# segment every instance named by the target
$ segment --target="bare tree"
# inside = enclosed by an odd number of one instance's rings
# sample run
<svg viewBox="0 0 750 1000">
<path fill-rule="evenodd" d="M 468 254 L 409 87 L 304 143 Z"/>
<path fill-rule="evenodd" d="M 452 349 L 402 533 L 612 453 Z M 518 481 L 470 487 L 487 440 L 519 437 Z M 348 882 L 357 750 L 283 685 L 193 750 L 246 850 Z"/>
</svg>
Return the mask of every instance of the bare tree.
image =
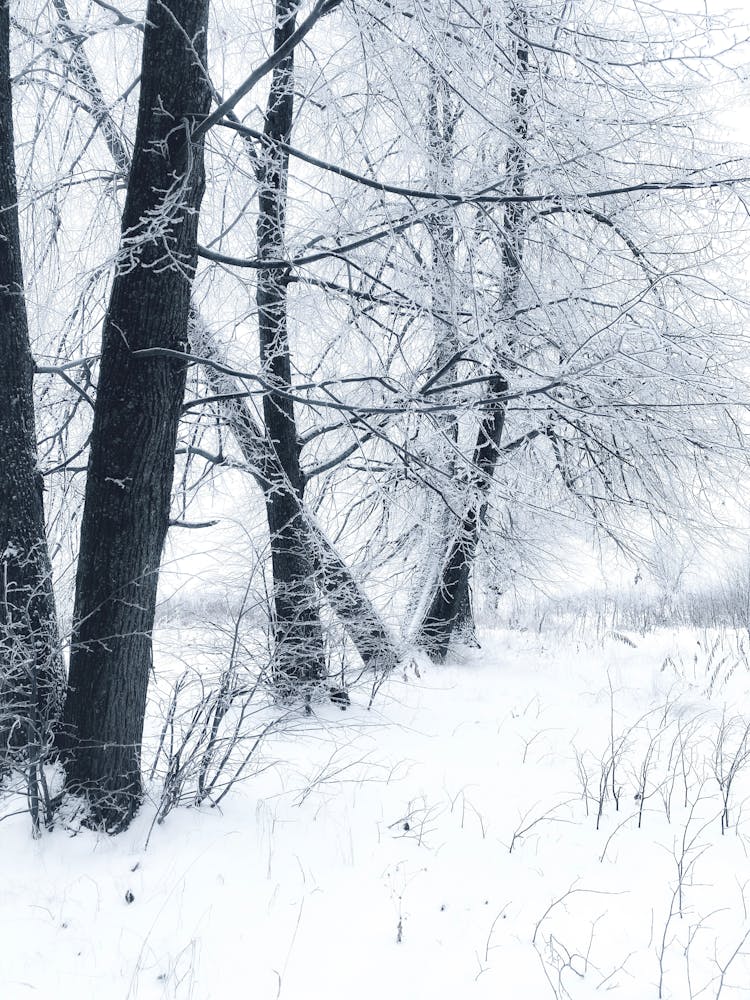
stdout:
<svg viewBox="0 0 750 1000">
<path fill-rule="evenodd" d="M 373 605 L 304 502 L 301 491 L 287 489 L 289 481 L 278 452 L 248 404 L 246 382 L 232 374 L 216 338 L 204 316 L 194 307 L 188 333 L 190 348 L 195 357 L 203 359 L 206 387 L 217 401 L 222 418 L 236 442 L 246 467 L 266 496 L 269 510 L 276 510 L 280 504 L 290 508 L 292 520 L 286 531 L 298 532 L 296 551 L 304 572 L 297 580 L 302 599 L 288 610 L 296 617 L 300 607 L 308 614 L 317 605 L 313 583 L 327 599 L 364 663 L 378 672 L 387 671 L 396 663 L 399 654 L 394 640 Z M 101 129 L 118 174 L 126 178 L 130 169 L 130 156 L 104 97 L 96 73 L 85 53 L 85 37 L 72 28 L 65 0 L 56 0 L 55 7 L 64 37 L 75 48 L 65 66 L 78 87 L 87 95 L 87 108 Z M 276 116 L 266 115 L 269 124 L 265 134 L 257 134 L 261 154 L 247 144 L 243 148 L 255 171 L 275 158 L 284 160 L 284 137 L 273 133 Z M 276 307 L 286 311 L 286 282 L 272 270 L 261 278 L 274 287 L 280 299 Z M 285 161 L 281 171 L 271 174 L 279 179 L 278 191 L 265 202 L 271 213 L 277 200 L 281 205 L 286 197 L 284 172 L 289 168 Z M 293 48 L 276 70 L 276 90 L 288 79 L 287 67 L 293 68 Z M 309 649 L 303 643 L 303 657 L 292 669 L 302 676 Z M 288 29 L 276 43 L 283 46 L 290 33 Z M 289 352 L 288 338 L 284 332 L 285 350 Z M 289 585 L 279 580 L 281 592 Z M 299 476 L 299 485 L 304 487 L 305 477 Z M 319 640 L 318 660 L 323 655 Z M 229 120 L 238 127 L 235 116 Z M 293 20 L 287 23 L 293 31 Z M 55 50 L 61 58 L 63 50 Z M 280 536 L 272 536 L 278 544 Z"/>
<path fill-rule="evenodd" d="M 511 345 L 507 344 L 498 354 L 487 381 L 487 392 L 469 469 L 463 473 L 465 492 L 463 511 L 450 534 L 447 547 L 437 560 L 438 574 L 432 597 L 418 631 L 417 640 L 435 659 L 444 660 L 455 635 L 465 640 L 475 637 L 471 594 L 471 575 L 480 535 L 481 524 L 486 519 L 488 499 L 500 451 L 506 408 L 503 398 L 509 390 L 510 367 L 508 360 Z M 505 161 L 505 190 L 516 199 L 503 206 L 500 227 L 499 268 L 502 285 L 501 308 L 509 313 L 515 306 L 522 273 L 522 258 L 526 211 L 522 201 L 526 185 L 529 123 L 528 94 L 529 52 L 527 41 L 528 21 L 523 4 L 512 2 L 509 14 L 509 57 L 511 64 L 509 88 L 509 138 Z"/>
<path fill-rule="evenodd" d="M 14 152 L 13 109 L 11 88 L 9 11 L 7 3 L 0 5 L 0 358 L 0 580 L 0 765 L 9 746 L 44 745 L 61 708 L 65 682 L 59 642 L 49 556 L 46 542 L 42 476 L 37 466 L 37 446 L 33 391 L 34 363 L 31 350 L 24 293 Z"/>
<path fill-rule="evenodd" d="M 746 164 L 714 147 L 702 128 L 707 112 L 701 72 L 707 65 L 730 81 L 732 56 L 721 62 L 722 35 L 712 35 L 705 19 L 680 16 L 632 1 L 618 6 L 618 31 L 600 31 L 605 8 L 512 3 L 450 6 L 450 15 L 430 21 L 433 11 L 400 23 L 371 17 L 396 51 L 434 68 L 425 37 L 443 54 L 447 34 L 457 50 L 448 86 L 462 110 L 455 134 L 454 190 L 383 180 L 381 190 L 428 207 L 404 213 L 390 228 L 347 244 L 347 264 L 379 275 L 377 260 L 392 259 L 394 242 L 416 258 L 417 231 L 441 214 L 456 217 L 455 239 L 465 260 L 468 292 L 455 315 L 471 331 L 449 374 L 421 361 L 428 338 L 417 334 L 412 314 L 407 358 L 409 405 L 369 447 L 369 475 L 402 464 L 404 496 L 412 496 L 417 479 L 445 500 L 457 528 L 448 547 L 438 555 L 440 581 L 419 632 L 420 642 L 438 658 L 444 657 L 457 623 L 466 621 L 471 576 L 479 554 L 502 584 L 508 561 L 498 529 L 505 510 L 516 525 L 529 510 L 548 539 L 574 520 L 585 530 L 633 552 L 648 540 L 648 521 L 690 517 L 692 530 L 712 523 L 714 513 L 700 502 L 709 479 L 715 489 L 731 489 L 745 450 L 737 403 L 745 396 L 741 302 L 725 294 L 731 281 L 726 264 L 743 240 L 741 203 L 732 192 L 746 180 Z M 412 428 L 420 421 L 434 427 L 446 410 L 459 422 L 455 482 L 447 483 L 444 464 L 422 448 Z M 483 91 L 460 58 L 476 51 L 479 37 L 488 55 L 473 65 L 494 70 Z M 404 284 L 381 282 L 380 302 L 391 307 Z M 431 289 L 412 268 L 409 298 L 416 313 L 419 290 Z M 411 109 L 401 79 L 397 107 Z M 395 366 L 380 375 L 397 383 Z M 396 461 L 383 461 L 388 444 Z"/>
<path fill-rule="evenodd" d="M 681 512 L 696 480 L 732 469 L 743 442 L 734 404 L 742 383 L 734 306 L 715 296 L 718 260 L 731 236 L 721 224 L 743 170 L 700 142 L 701 101 L 692 55 L 703 28 L 689 18 L 684 32 L 633 0 L 620 35 L 598 31 L 599 6 L 505 2 L 437 3 L 406 8 L 314 2 L 306 18 L 287 0 L 274 5 L 273 49 L 226 99 L 203 73 L 178 95 L 164 82 L 172 124 L 153 114 L 143 156 L 144 98 L 133 160 L 62 0 L 56 0 L 72 106 L 107 146 L 119 180 L 129 174 L 123 237 L 106 324 L 81 553 L 68 723 L 85 737 L 71 751 L 81 784 L 111 792 L 105 756 L 138 798 L 137 768 L 159 555 L 166 531 L 174 445 L 186 366 L 198 365 L 197 395 L 184 410 L 188 434 L 216 434 L 217 449 L 192 448 L 211 465 L 223 464 L 226 428 L 234 437 L 232 464 L 241 463 L 263 490 L 270 528 L 277 680 L 283 692 L 314 686 L 325 676 L 326 602 L 367 664 L 391 666 L 398 652 L 383 615 L 404 616 L 414 577 L 424 592 L 416 640 L 437 660 L 473 632 L 472 591 L 481 587 L 481 572 L 507 576 L 503 519 L 531 510 L 548 538 L 570 518 L 626 546 L 646 522 Z M 210 130 L 211 213 L 199 248 L 194 226 L 200 202 L 199 145 Z M 674 75 L 696 83 L 695 103 L 675 98 Z M 241 102 L 265 78 L 268 98 L 239 112 Z M 181 72 L 195 74 L 204 62 L 185 48 Z M 113 720 L 124 704 L 135 708 L 126 733 Z M 156 411 L 167 416 L 140 441 L 138 433 Z M 120 552 L 112 523 L 129 533 L 129 551 Z M 194 251 L 203 261 L 191 304 Z M 334 7 L 329 31 L 309 34 Z M 245 300 L 235 307 L 225 290 L 241 287 Z M 147 19 L 138 29 L 153 44 L 154 21 Z M 260 334 L 260 364 L 248 359 Z"/>
<path fill-rule="evenodd" d="M 86 792 L 95 821 L 114 831 L 129 823 L 141 797 L 140 750 L 152 657 L 151 642 L 161 553 L 168 525 L 176 438 L 186 381 L 186 364 L 173 358 L 143 359 L 137 351 L 156 347 L 185 352 L 191 284 L 196 264 L 197 223 L 204 187 L 203 142 L 193 134 L 209 110 L 211 93 L 206 73 L 208 1 L 199 0 L 178 4 L 152 0 L 147 7 L 137 131 L 122 221 L 122 242 L 104 328 L 100 372 L 92 434 L 76 587 L 75 620 L 63 737 L 69 788 Z"/>
<path fill-rule="evenodd" d="M 314 565 L 305 542 L 303 518 L 299 509 L 305 486 L 300 464 L 300 447 L 293 401 L 289 394 L 292 382 L 286 295 L 288 274 L 283 268 L 259 269 L 257 280 L 257 299 L 261 370 L 271 389 L 262 396 L 265 427 L 277 461 L 269 469 L 266 505 L 270 536 L 274 594 L 275 672 L 277 685 L 282 693 L 290 694 L 326 676 L 326 659 L 314 580 Z M 263 138 L 256 169 L 258 180 L 257 252 L 260 260 L 283 260 L 288 172 L 288 154 L 283 146 L 290 140 L 294 111 L 294 48 L 273 69 L 264 123 Z M 295 31 L 297 0 L 275 0 L 274 52 L 281 51 Z"/>
</svg>

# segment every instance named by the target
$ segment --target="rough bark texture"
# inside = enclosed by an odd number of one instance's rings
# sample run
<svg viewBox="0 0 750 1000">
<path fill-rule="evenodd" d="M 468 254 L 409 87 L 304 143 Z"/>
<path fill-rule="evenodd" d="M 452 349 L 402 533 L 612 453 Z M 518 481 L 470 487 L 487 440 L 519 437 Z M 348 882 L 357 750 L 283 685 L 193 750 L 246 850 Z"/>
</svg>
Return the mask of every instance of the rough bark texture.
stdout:
<svg viewBox="0 0 750 1000">
<path fill-rule="evenodd" d="M 288 394 L 291 383 L 291 365 L 287 323 L 287 273 L 279 269 L 261 269 L 258 274 L 257 295 L 261 366 L 265 375 L 276 390 L 263 395 L 263 411 L 266 430 L 277 460 L 269 471 L 269 487 L 266 493 L 266 506 L 270 537 L 274 594 L 275 680 L 281 694 L 290 694 L 321 679 L 326 673 L 326 659 L 314 580 L 314 568 L 307 549 L 300 507 L 304 489 L 294 405 Z M 278 145 L 289 141 L 293 120 L 293 89 L 294 55 L 293 50 L 274 68 L 264 123 L 264 142 L 258 170 L 259 210 L 257 229 L 259 259 L 279 260 L 283 254 L 288 171 L 288 154 Z M 274 51 L 278 51 L 294 31 L 296 0 L 276 0 Z"/>
<path fill-rule="evenodd" d="M 34 364 L 30 347 L 24 295 L 16 185 L 9 50 L 9 12 L 6 3 L 0 1 L 0 765 L 10 744 L 16 747 L 32 743 L 38 747 L 46 743 L 49 725 L 59 715 L 64 689 L 64 672 L 60 654 L 51 573 L 45 533 L 42 476 L 38 473 L 33 392 Z"/>
<path fill-rule="evenodd" d="M 121 251 L 104 326 L 101 366 L 91 444 L 76 587 L 75 621 L 63 741 L 66 752 L 69 788 L 87 793 L 94 821 L 113 831 L 127 825 L 141 798 L 140 749 L 152 652 L 151 642 L 160 559 L 168 524 L 176 437 L 185 384 L 185 366 L 172 359 L 138 359 L 132 352 L 148 348 L 186 349 L 191 285 L 196 263 L 196 233 L 204 182 L 202 143 L 192 144 L 189 132 L 209 112 L 210 90 L 204 73 L 208 0 L 148 0 L 137 132 L 122 223 Z"/>
<path fill-rule="evenodd" d="M 486 516 L 492 482 L 499 457 L 506 410 L 502 397 L 508 390 L 509 362 L 505 360 L 499 363 L 489 379 L 484 416 L 480 423 L 472 460 L 472 468 L 464 483 L 468 499 L 464 514 L 454 533 L 440 566 L 437 585 L 417 635 L 417 641 L 435 660 L 444 661 L 454 637 L 473 637 L 473 616 L 471 598 L 471 574 L 479 542 L 481 526 Z M 505 166 L 507 192 L 520 196 L 525 192 L 527 168 L 529 52 L 525 42 L 527 27 L 524 10 L 520 6 L 513 9 L 511 22 L 515 66 L 510 88 L 511 134 Z M 500 251 L 503 281 L 503 304 L 507 307 L 515 301 L 522 273 L 522 249 L 526 223 L 524 206 L 518 202 L 505 205 L 502 218 L 503 236 Z M 511 354 L 513 343 L 504 344 L 506 358 Z"/>
</svg>

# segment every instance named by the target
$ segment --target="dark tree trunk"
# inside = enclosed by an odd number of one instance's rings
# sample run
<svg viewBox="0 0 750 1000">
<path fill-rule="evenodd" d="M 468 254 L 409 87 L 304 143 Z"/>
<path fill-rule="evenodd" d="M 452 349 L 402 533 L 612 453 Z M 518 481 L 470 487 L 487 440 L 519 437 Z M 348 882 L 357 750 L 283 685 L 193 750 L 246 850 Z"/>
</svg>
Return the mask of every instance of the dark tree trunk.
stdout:
<svg viewBox="0 0 750 1000">
<path fill-rule="evenodd" d="M 30 347 L 24 295 L 15 168 L 9 49 L 9 12 L 7 4 L 0 2 L 0 765 L 9 746 L 42 745 L 61 708 L 65 681 L 60 653 L 50 564 L 45 533 L 42 477 L 38 471 L 33 392 L 34 363 Z"/>
<path fill-rule="evenodd" d="M 387 671 L 398 663 L 398 649 L 374 606 L 353 576 L 349 568 L 308 510 L 301 496 L 291 492 L 286 497 L 294 509 L 295 522 L 300 528 L 300 537 L 305 547 L 306 561 L 316 585 L 345 629 L 366 667 L 379 671 Z M 218 396 L 226 397 L 221 404 L 222 414 L 248 466 L 266 496 L 272 488 L 272 483 L 284 480 L 276 452 L 262 432 L 242 395 L 244 388 L 238 380 L 213 366 L 223 362 L 213 337 L 199 317 L 195 317 L 191 335 L 192 351 L 207 360 L 206 375 L 211 391 Z"/>
<path fill-rule="evenodd" d="M 469 475 L 465 477 L 463 488 L 467 495 L 466 507 L 439 567 L 437 586 L 419 628 L 416 641 L 437 661 L 444 661 L 454 638 L 474 640 L 474 623 L 471 592 L 471 574 L 479 542 L 481 526 L 486 516 L 492 482 L 499 457 L 506 410 L 502 397 L 508 392 L 508 374 L 511 366 L 507 360 L 499 362 L 489 378 L 484 416 L 479 427 Z M 511 19 L 514 60 L 515 64 L 510 89 L 511 133 L 505 166 L 508 192 L 519 196 L 525 193 L 527 168 L 529 51 L 526 41 L 527 23 L 523 6 L 514 7 Z M 503 303 L 507 307 L 515 301 L 522 273 L 522 249 L 526 226 L 525 206 L 517 202 L 504 205 L 500 254 L 504 284 Z M 506 346 L 506 356 L 512 355 L 512 339 Z"/>
<path fill-rule="evenodd" d="M 472 461 L 472 472 L 465 486 L 470 499 L 439 569 L 439 582 L 420 627 L 416 642 L 434 659 L 441 663 L 445 658 L 454 637 L 462 639 L 468 622 L 471 628 L 468 638 L 473 638 L 473 615 L 471 605 L 471 572 L 479 540 L 480 527 L 486 513 L 488 495 L 500 451 L 506 406 L 502 399 L 509 386 L 502 376 L 494 376 L 490 383 L 490 392 L 486 401 L 487 411 L 481 422 Z M 493 405 L 492 396 L 501 398 Z"/>
<path fill-rule="evenodd" d="M 396 666 L 399 656 L 395 642 L 371 602 L 354 579 L 349 568 L 306 508 L 300 504 L 300 512 L 307 549 L 316 573 L 316 582 L 344 628 L 366 667 L 379 673 L 386 673 Z"/>
<path fill-rule="evenodd" d="M 287 272 L 271 268 L 258 271 L 257 297 L 261 363 L 264 374 L 275 390 L 263 395 L 263 411 L 266 430 L 277 460 L 269 471 L 266 505 L 270 536 L 274 594 L 275 682 L 281 694 L 290 695 L 321 679 L 326 673 L 326 660 L 314 578 L 314 567 L 308 552 L 300 509 L 304 488 L 293 400 L 288 395 L 291 384 L 291 364 L 287 322 Z M 289 155 L 278 145 L 289 141 L 293 122 L 294 54 L 293 50 L 274 68 L 265 118 L 263 143 L 258 171 L 259 193 L 258 258 L 278 261 L 283 255 Z M 294 32 L 296 0 L 276 0 L 274 47 L 276 52 Z"/>
<path fill-rule="evenodd" d="M 101 365 L 91 444 L 76 587 L 75 622 L 63 741 L 67 759 L 68 788 L 86 792 L 95 821 L 113 832 L 127 825 L 141 799 L 140 752 L 152 651 L 151 642 L 160 559 L 168 525 L 176 437 L 186 378 L 186 366 L 172 359 L 137 358 L 133 352 L 149 348 L 186 349 L 191 285 L 195 269 L 198 214 L 204 190 L 203 143 L 191 143 L 190 130 L 209 112 L 210 90 L 205 73 L 208 0 L 149 0 L 146 16 L 137 132 L 122 223 L 121 250 L 104 327 Z"/>
</svg>

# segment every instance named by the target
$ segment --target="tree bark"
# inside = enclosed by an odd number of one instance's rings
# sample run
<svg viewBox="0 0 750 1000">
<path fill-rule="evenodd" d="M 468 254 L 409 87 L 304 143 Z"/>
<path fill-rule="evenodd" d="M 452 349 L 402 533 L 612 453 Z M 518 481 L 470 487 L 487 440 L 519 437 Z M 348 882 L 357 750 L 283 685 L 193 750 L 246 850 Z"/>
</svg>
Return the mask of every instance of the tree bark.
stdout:
<svg viewBox="0 0 750 1000">
<path fill-rule="evenodd" d="M 33 744 L 39 747 L 46 743 L 50 724 L 57 720 L 62 704 L 65 680 L 60 650 L 50 563 L 45 532 L 42 476 L 38 470 L 33 388 L 34 363 L 31 352 L 24 293 L 15 166 L 11 94 L 9 8 L 0 1 L 0 765 L 9 747 Z"/>
<path fill-rule="evenodd" d="M 439 566 L 438 582 L 417 634 L 417 642 L 439 663 L 445 659 L 454 638 L 475 638 L 471 594 L 471 574 L 479 542 L 481 526 L 486 517 L 492 483 L 499 457 L 506 410 L 502 397 L 508 392 L 509 362 L 499 360 L 488 382 L 488 393 L 483 403 L 485 415 L 480 422 L 470 472 L 465 476 L 463 485 L 467 498 L 465 509 Z M 525 193 L 527 169 L 529 52 L 526 40 L 527 22 L 523 5 L 514 6 L 511 16 L 514 68 L 510 89 L 510 142 L 506 155 L 505 170 L 508 192 L 519 197 Z M 519 202 L 505 204 L 503 211 L 500 259 L 504 285 L 503 303 L 506 308 L 515 301 L 522 273 L 522 255 L 526 224 L 524 206 Z M 505 346 L 505 356 L 511 355 L 512 337 Z"/>
<path fill-rule="evenodd" d="M 481 522 L 485 519 L 489 492 L 499 456 L 506 409 L 502 396 L 508 391 L 508 384 L 503 376 L 494 376 L 490 382 L 490 392 L 501 399 L 492 404 L 490 395 L 485 402 L 487 410 L 481 422 L 472 461 L 472 470 L 465 482 L 465 490 L 469 495 L 469 500 L 439 568 L 438 583 L 417 634 L 417 644 L 424 648 L 435 661 L 445 661 L 453 638 L 463 636 L 463 631 L 470 622 L 473 638 L 473 616 L 471 604 L 471 573 L 479 540 Z"/>
<path fill-rule="evenodd" d="M 263 396 L 263 410 L 266 432 L 277 459 L 269 469 L 269 487 L 266 492 L 266 506 L 270 537 L 274 593 L 275 683 L 282 695 L 290 695 L 326 676 L 326 658 L 314 579 L 314 567 L 308 552 L 300 509 L 304 488 L 293 400 L 288 395 L 291 385 L 291 363 L 287 318 L 287 273 L 279 269 L 261 269 L 258 274 L 257 295 L 261 366 L 264 374 L 275 389 Z M 264 124 L 264 141 L 257 173 L 259 185 L 259 212 L 257 226 L 258 258 L 277 260 L 283 255 L 288 173 L 288 154 L 278 144 L 289 142 L 293 120 L 294 49 L 273 70 Z M 296 0 L 275 0 L 274 51 L 278 51 L 295 31 Z"/>
<path fill-rule="evenodd" d="M 58 19 L 63 37 L 69 44 L 69 53 L 66 59 L 66 73 L 70 73 L 89 98 L 88 110 L 100 130 L 117 169 L 123 177 L 127 177 L 130 167 L 130 155 L 104 96 L 93 68 L 86 54 L 84 47 L 87 35 L 76 31 L 72 25 L 67 0 L 52 0 Z"/>
<path fill-rule="evenodd" d="M 425 222 L 432 248 L 431 283 L 435 347 L 434 354 L 434 371 L 445 371 L 438 382 L 447 387 L 456 381 L 457 367 L 455 361 L 460 345 L 458 322 L 458 294 L 455 220 L 451 214 L 437 213 Z M 442 490 L 427 495 L 425 525 L 425 555 L 411 621 L 417 621 L 417 642 L 421 641 L 422 623 L 428 613 L 441 614 L 435 603 L 444 587 L 442 561 L 434 558 L 434 552 L 449 553 L 456 536 L 458 524 L 451 500 Z M 454 183 L 454 137 L 460 115 L 456 99 L 444 75 L 433 70 L 427 109 L 427 146 L 430 157 L 429 183 L 434 190 L 452 190 Z M 459 416 L 454 410 L 435 416 L 434 423 L 440 434 L 437 446 L 431 453 L 431 464 L 440 469 L 444 482 L 456 480 L 459 437 Z M 460 602 L 452 608 L 453 630 L 468 642 L 476 641 L 470 592 L 467 586 Z"/>
<path fill-rule="evenodd" d="M 292 493 L 289 498 L 296 506 L 296 518 L 301 527 L 306 551 L 314 572 L 314 581 L 344 628 L 366 667 L 385 673 L 397 664 L 399 657 L 397 645 L 374 606 L 301 498 Z M 224 398 L 220 404 L 222 415 L 235 439 L 248 468 L 266 495 L 270 491 L 272 482 L 282 477 L 276 453 L 262 432 L 242 395 L 244 388 L 238 380 L 215 367 L 224 361 L 213 336 L 199 317 L 195 315 L 190 334 L 191 350 L 206 360 L 206 377 L 212 393 Z"/>
<path fill-rule="evenodd" d="M 113 832 L 127 826 L 141 799 L 140 753 L 152 651 L 152 634 L 160 560 L 168 524 L 176 438 L 186 378 L 186 366 L 175 359 L 138 359 L 133 352 L 151 347 L 186 350 L 192 279 L 195 271 L 198 215 L 204 190 L 203 142 L 192 143 L 191 132 L 209 111 L 211 94 L 205 71 L 208 0 L 149 0 L 146 15 L 137 131 L 122 223 L 121 249 L 104 326 L 100 376 L 93 424 L 77 577 L 73 641 L 63 737 L 69 789 L 87 794 L 94 822 Z"/>
</svg>

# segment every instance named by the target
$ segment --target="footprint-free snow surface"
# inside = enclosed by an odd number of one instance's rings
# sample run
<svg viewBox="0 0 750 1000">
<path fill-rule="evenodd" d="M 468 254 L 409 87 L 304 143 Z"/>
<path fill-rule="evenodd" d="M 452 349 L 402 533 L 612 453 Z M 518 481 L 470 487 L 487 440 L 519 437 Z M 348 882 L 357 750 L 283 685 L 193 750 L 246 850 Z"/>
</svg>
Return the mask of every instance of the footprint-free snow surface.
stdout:
<svg viewBox="0 0 750 1000">
<path fill-rule="evenodd" d="M 431 1000 L 611 997 L 626 1000 L 750 997 L 750 737 L 745 719 L 750 678 L 741 637 L 693 632 L 606 636 L 595 641 L 497 631 L 483 634 L 481 648 L 444 667 L 408 664 L 382 686 L 368 711 L 370 687 L 363 678 L 346 713 L 333 704 L 316 705 L 311 716 L 293 712 L 258 747 L 242 780 L 215 807 L 173 808 L 159 825 L 150 801 L 127 832 L 112 838 L 81 828 L 74 818 L 32 841 L 28 814 L 9 815 L 0 825 L 0 997 L 4 1000 L 155 1000 L 162 997 L 189 1000 Z M 183 656 L 190 658 L 190 634 L 179 636 Z M 21 808 L 17 798 L 5 801 L 6 813 Z"/>
</svg>

